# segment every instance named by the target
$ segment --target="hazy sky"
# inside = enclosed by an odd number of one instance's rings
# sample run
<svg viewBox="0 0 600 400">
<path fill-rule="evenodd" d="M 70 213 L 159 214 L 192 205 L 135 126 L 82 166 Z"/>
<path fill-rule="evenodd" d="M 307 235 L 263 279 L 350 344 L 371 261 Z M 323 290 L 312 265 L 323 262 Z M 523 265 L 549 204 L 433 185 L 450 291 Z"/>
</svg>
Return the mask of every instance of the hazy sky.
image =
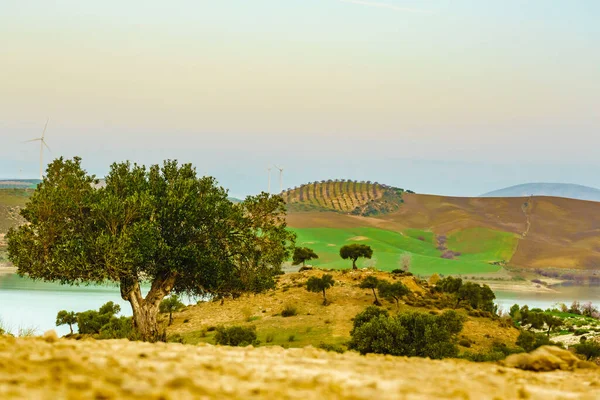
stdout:
<svg viewBox="0 0 600 400">
<path fill-rule="evenodd" d="M 44 157 L 81 155 L 89 172 L 103 176 L 111 162 L 128 159 L 147 164 L 173 158 L 194 163 L 200 172 L 213 175 L 237 197 L 267 188 L 267 164 L 283 164 L 285 188 L 328 177 L 374 180 L 427 193 L 475 195 L 500 187 L 532 181 L 570 182 L 600 187 L 600 0 L 300 0 L 56 1 L 0 0 L 0 178 L 37 177 L 39 146 L 21 142 L 39 136 L 48 115 L 47 141 L 53 151 Z"/>
</svg>

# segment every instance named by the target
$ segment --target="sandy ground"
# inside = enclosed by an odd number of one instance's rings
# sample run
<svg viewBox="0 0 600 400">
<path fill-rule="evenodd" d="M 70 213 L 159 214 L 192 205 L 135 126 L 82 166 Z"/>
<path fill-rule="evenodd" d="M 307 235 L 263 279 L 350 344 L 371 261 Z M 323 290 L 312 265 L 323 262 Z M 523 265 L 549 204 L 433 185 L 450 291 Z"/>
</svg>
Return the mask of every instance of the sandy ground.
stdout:
<svg viewBox="0 0 600 400">
<path fill-rule="evenodd" d="M 453 360 L 435 361 L 426 359 L 377 356 L 364 357 L 354 353 L 338 354 L 310 348 L 286 350 L 278 347 L 262 348 L 235 348 L 206 345 L 156 344 L 123 341 L 77 341 L 61 339 L 52 343 L 39 338 L 19 339 L 0 337 L 0 399 L 7 399 L 208 399 L 497 399 L 600 399 L 600 374 L 597 370 L 559 371 L 544 373 L 527 372 L 492 364 L 479 364 Z"/>
</svg>

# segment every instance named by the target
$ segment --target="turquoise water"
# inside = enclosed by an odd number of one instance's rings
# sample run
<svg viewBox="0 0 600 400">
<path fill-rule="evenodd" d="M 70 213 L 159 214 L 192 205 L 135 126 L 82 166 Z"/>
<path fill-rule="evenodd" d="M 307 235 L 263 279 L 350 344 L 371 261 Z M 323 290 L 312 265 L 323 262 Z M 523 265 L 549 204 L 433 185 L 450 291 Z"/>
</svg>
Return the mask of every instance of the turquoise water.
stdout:
<svg viewBox="0 0 600 400">
<path fill-rule="evenodd" d="M 78 312 L 93 309 L 97 309 L 106 302 L 113 301 L 121 306 L 121 315 L 130 316 L 132 312 L 129 303 L 122 300 L 117 286 L 99 286 L 95 285 L 85 286 L 71 286 L 35 281 L 12 274 L 0 275 L 0 324 L 6 329 L 16 334 L 21 329 L 35 328 L 39 334 L 50 329 L 56 329 L 59 334 L 63 335 L 69 332 L 68 326 L 55 327 L 55 318 L 58 311 L 65 310 Z M 600 307 L 600 288 L 589 286 L 557 287 L 558 293 L 526 293 L 496 292 L 497 299 L 496 303 L 506 311 L 514 304 L 527 305 L 544 309 L 549 308 L 558 302 L 569 304 L 574 300 L 582 302 L 591 301 Z M 188 305 L 196 299 L 187 299 Z"/>
<path fill-rule="evenodd" d="M 84 286 L 72 286 L 36 281 L 13 274 L 0 275 L 0 318 L 4 329 L 16 334 L 21 329 L 36 329 L 38 334 L 54 328 L 61 335 L 69 333 L 69 326 L 55 327 L 55 318 L 58 311 L 65 310 L 78 312 L 93 309 L 97 309 L 106 302 L 113 301 L 121 306 L 121 315 L 130 316 L 132 312 L 129 303 L 121 299 L 120 292 L 117 286 L 100 286 L 96 285 Z"/>
</svg>

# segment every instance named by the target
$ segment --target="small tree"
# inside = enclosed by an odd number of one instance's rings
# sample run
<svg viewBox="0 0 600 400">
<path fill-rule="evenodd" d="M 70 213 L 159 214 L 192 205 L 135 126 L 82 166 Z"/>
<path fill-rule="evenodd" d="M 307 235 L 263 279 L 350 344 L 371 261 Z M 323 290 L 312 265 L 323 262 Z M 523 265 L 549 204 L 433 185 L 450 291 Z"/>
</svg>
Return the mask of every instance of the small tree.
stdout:
<svg viewBox="0 0 600 400">
<path fill-rule="evenodd" d="M 551 331 L 554 330 L 563 325 L 563 322 L 561 318 L 555 317 L 549 314 L 541 314 L 543 315 L 543 319 L 548 328 L 547 332 L 547 336 L 550 336 Z"/>
<path fill-rule="evenodd" d="M 340 255 L 343 260 L 352 259 L 352 268 L 357 270 L 356 261 L 360 258 L 364 258 L 371 259 L 373 252 L 370 246 L 366 245 L 358 244 L 344 245 L 340 250 Z"/>
<path fill-rule="evenodd" d="M 381 304 L 378 299 L 377 296 L 375 289 L 377 288 L 380 282 L 375 276 L 368 276 L 360 283 L 359 287 L 362 289 L 371 289 L 375 298 L 374 304 L 378 306 L 382 305 Z"/>
<path fill-rule="evenodd" d="M 297 247 L 294 251 L 293 256 L 293 260 L 292 265 L 299 265 L 301 262 L 304 268 L 305 262 L 314 259 L 318 259 L 318 256 L 312 249 L 304 247 Z"/>
<path fill-rule="evenodd" d="M 77 315 L 74 311 L 69 312 L 65 310 L 62 310 L 58 312 L 56 319 L 56 326 L 67 325 L 69 325 L 71 336 L 74 332 L 73 331 L 73 325 L 77 323 Z"/>
<path fill-rule="evenodd" d="M 328 304 L 326 297 L 326 290 L 334 285 L 335 281 L 333 279 L 332 275 L 328 274 L 324 274 L 321 278 L 314 277 L 310 277 L 307 282 L 307 290 L 311 292 L 317 293 L 322 292 L 324 301 L 323 302 L 323 306 Z"/>
<path fill-rule="evenodd" d="M 397 282 L 391 283 L 387 281 L 380 281 L 378 287 L 378 291 L 380 296 L 390 301 L 394 300 L 399 311 L 399 300 L 404 296 L 411 292 L 403 283 Z"/>
<path fill-rule="evenodd" d="M 159 313 L 169 313 L 169 327 L 172 323 L 173 318 L 172 316 L 173 312 L 176 312 L 180 310 L 185 306 L 179 299 L 178 295 L 173 295 L 161 301 L 159 308 Z"/>
</svg>

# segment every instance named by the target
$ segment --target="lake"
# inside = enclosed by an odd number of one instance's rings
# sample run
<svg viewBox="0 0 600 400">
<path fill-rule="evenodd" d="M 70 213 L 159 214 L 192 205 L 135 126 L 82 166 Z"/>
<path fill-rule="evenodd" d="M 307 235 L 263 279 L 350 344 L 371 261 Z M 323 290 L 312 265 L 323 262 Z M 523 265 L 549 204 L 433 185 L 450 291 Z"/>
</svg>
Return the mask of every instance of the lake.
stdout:
<svg viewBox="0 0 600 400">
<path fill-rule="evenodd" d="M 118 287 L 108 285 L 70 286 L 36 281 L 13 274 L 0 274 L 0 318 L 2 326 L 15 334 L 20 329 L 34 328 L 40 334 L 49 329 L 56 329 L 59 335 L 63 335 L 69 332 L 68 326 L 55 327 L 55 318 L 58 311 L 65 310 L 78 312 L 93 309 L 97 310 L 100 306 L 109 301 L 113 301 L 121 306 L 121 315 L 129 316 L 132 314 L 130 304 L 121 299 Z M 581 302 L 591 301 L 600 307 L 600 288 L 589 286 L 565 286 L 556 288 L 560 293 L 519 293 L 496 291 L 497 299 L 496 303 L 506 311 L 515 303 L 522 305 L 527 304 L 531 308 L 538 307 L 544 309 L 551 307 L 558 301 L 570 305 L 573 300 L 577 300 Z M 195 303 L 195 299 L 187 299 L 186 304 Z M 142 289 L 148 290 L 148 286 Z"/>
</svg>

